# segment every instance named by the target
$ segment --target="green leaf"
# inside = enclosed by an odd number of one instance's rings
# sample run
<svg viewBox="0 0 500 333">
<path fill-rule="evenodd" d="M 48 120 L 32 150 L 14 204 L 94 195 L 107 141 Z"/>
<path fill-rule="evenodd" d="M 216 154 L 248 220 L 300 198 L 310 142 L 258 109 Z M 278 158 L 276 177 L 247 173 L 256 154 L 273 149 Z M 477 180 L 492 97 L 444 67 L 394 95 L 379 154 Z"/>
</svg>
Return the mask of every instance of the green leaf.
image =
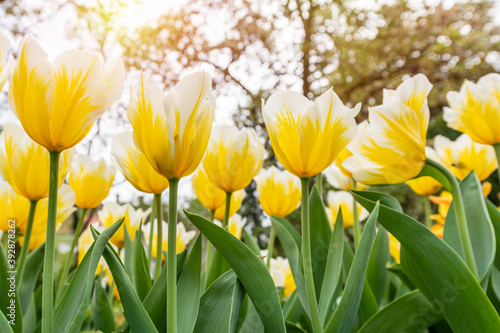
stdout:
<svg viewBox="0 0 500 333">
<path fill-rule="evenodd" d="M 214 246 L 221 253 L 231 266 L 241 282 L 256 308 L 267 331 L 276 333 L 285 332 L 285 328 L 280 301 L 274 282 L 263 262 L 245 245 L 238 239 L 233 236 L 227 231 L 202 217 L 185 211 L 186 215 L 189 219 L 209 240 Z"/>
<path fill-rule="evenodd" d="M 210 269 L 208 273 L 206 284 L 206 287 L 208 287 L 213 283 L 221 276 L 226 272 L 231 269 L 231 267 L 220 252 L 215 249 L 213 252 L 213 256 L 211 266 L 210 264 Z"/>
<path fill-rule="evenodd" d="M 295 324 L 290 322 L 286 322 L 286 327 L 287 333 L 306 333 L 308 332 L 304 330 Z"/>
<path fill-rule="evenodd" d="M 499 269 L 500 269 L 500 242 L 497 241 L 500 240 L 500 212 L 496 206 L 490 201 L 486 198 L 486 204 L 489 215 L 490 216 L 493 228 L 494 228 L 495 238 L 497 240 L 496 244 L 496 248 L 494 265 Z"/>
<path fill-rule="evenodd" d="M 403 271 L 401 265 L 397 263 L 395 263 L 395 264 L 387 266 L 387 269 L 393 273 L 407 286 L 411 289 L 411 290 L 416 289 L 412 282 L 410 280 Z"/>
<path fill-rule="evenodd" d="M 490 274 L 495 255 L 496 245 L 493 226 L 488 213 L 484 198 L 481 184 L 475 173 L 471 172 L 460 184 L 461 193 L 462 192 L 470 238 L 474 256 L 480 278 L 481 283 L 484 289 L 487 284 L 487 279 Z M 455 213 L 455 209 L 450 206 L 446 219 L 443 236 L 443 240 L 451 246 L 463 259 L 465 258 L 459 234 Z"/>
<path fill-rule="evenodd" d="M 411 333 L 419 333 L 425 331 L 430 326 L 438 322 L 442 317 L 441 312 L 430 303 L 427 299 L 420 291 L 416 290 L 401 297 L 389 304 L 381 310 L 367 322 L 357 333 L 385 332 L 383 333 L 398 333 L 402 332 Z"/>
<path fill-rule="evenodd" d="M 23 315 L 25 314 L 31 301 L 32 301 L 34 289 L 42 268 L 43 264 L 44 253 L 45 247 L 45 243 L 44 243 L 27 256 L 26 263 L 23 274 L 21 283 L 19 289 L 19 299 Z"/>
<path fill-rule="evenodd" d="M 200 302 L 200 310 L 193 333 L 216 333 L 235 332 L 240 309 L 244 296 L 244 290 L 238 280 L 234 271 L 230 270 L 217 279 L 203 295 Z"/>
<path fill-rule="evenodd" d="M 274 216 L 270 219 L 276 231 L 276 234 L 284 250 L 292 271 L 292 274 L 297 287 L 297 291 L 300 301 L 308 316 L 310 316 L 310 312 L 307 297 L 304 277 L 303 277 L 301 253 L 301 240 L 300 235 L 294 227 L 285 219 Z"/>
<path fill-rule="evenodd" d="M 358 310 L 359 316 L 360 324 L 364 323 L 376 313 L 378 312 L 378 306 L 376 298 L 368 282 L 365 277 L 364 285 L 363 286 L 361 299 L 359 307 L 359 312 Z"/>
<path fill-rule="evenodd" d="M 113 277 L 123 306 L 124 316 L 133 332 L 140 332 L 153 333 L 158 331 L 152 321 L 141 302 L 134 287 L 127 274 L 123 265 L 116 252 L 112 249 L 111 245 L 108 244 L 104 250 L 103 255 Z M 95 229 L 91 227 L 92 233 L 95 239 L 99 233 Z"/>
<path fill-rule="evenodd" d="M 463 261 L 453 249 L 419 222 L 389 207 L 381 206 L 380 211 L 379 222 L 392 234 L 398 239 L 402 246 L 401 261 L 402 267 L 405 273 L 416 287 L 432 302 L 439 305 L 447 322 L 455 332 L 498 332 L 500 328 L 500 318 L 478 283 Z M 375 202 L 364 197 L 362 192 L 353 191 L 356 200 L 368 210 L 373 210 Z"/>
<path fill-rule="evenodd" d="M 450 191 L 451 187 L 451 186 L 448 179 L 442 174 L 442 172 L 432 166 L 426 164 L 423 168 L 420 173 L 416 178 L 422 177 L 425 176 L 429 176 L 435 179 L 442 184 L 444 188 Z"/>
<path fill-rule="evenodd" d="M 358 311 L 360 303 L 362 297 L 363 285 L 365 281 L 365 274 L 369 256 L 375 236 L 375 230 L 379 207 L 379 203 L 377 203 L 373 211 L 366 222 L 361 239 L 353 260 L 352 266 L 347 279 L 343 295 L 339 304 L 332 316 L 325 329 L 325 333 L 336 332 L 350 332 L 355 324 L 356 315 Z"/>
<path fill-rule="evenodd" d="M 398 200 L 391 196 L 387 194 L 378 192 L 368 191 L 356 191 L 350 190 L 351 193 L 363 193 L 363 196 L 368 199 L 374 202 L 379 201 L 381 205 L 390 207 L 391 208 L 397 211 L 401 212 L 403 211 L 401 205 Z"/>
<path fill-rule="evenodd" d="M 237 333 L 264 333 L 264 327 L 258 313 L 248 295 L 245 295 L 240 311 L 240 315 L 238 321 L 238 325 L 236 329 Z"/>
<path fill-rule="evenodd" d="M 126 227 L 124 227 L 124 249 L 125 253 L 124 264 L 126 271 L 129 275 L 130 279 L 134 285 L 135 285 L 134 252 L 134 247 L 130 236 Z"/>
<path fill-rule="evenodd" d="M 338 294 L 342 286 L 342 264 L 344 252 L 344 229 L 342 211 L 339 210 L 331 239 L 330 241 L 328 253 L 325 270 L 325 275 L 321 289 L 319 304 L 320 319 L 325 323 L 331 311 L 334 301 Z"/>
<path fill-rule="evenodd" d="M 98 278 L 95 285 L 94 298 L 92 305 L 93 327 L 97 330 L 101 331 L 105 333 L 110 333 L 115 331 L 115 325 L 112 305 L 110 300 L 106 292 L 102 287 L 101 283 L 102 279 L 102 272 Z"/>
<path fill-rule="evenodd" d="M 200 302 L 201 280 L 202 237 L 200 233 L 195 242 L 187 261 L 185 269 L 182 272 L 178 282 L 177 293 L 180 296 L 177 300 L 177 328 L 179 333 L 192 333 L 196 321 Z"/>
<path fill-rule="evenodd" d="M 242 234 L 243 236 L 243 241 L 256 255 L 260 256 L 260 248 L 257 241 L 253 235 L 246 230 L 246 228 L 243 228 Z"/>
<path fill-rule="evenodd" d="M 136 291 L 140 299 L 143 300 L 146 296 L 151 288 L 152 285 L 151 278 L 148 267 L 146 254 L 142 242 L 142 223 L 137 231 L 132 245 L 134 256 L 133 254 L 132 270 L 128 274 L 132 274 L 133 271 L 133 276 L 132 281 L 134 281 Z"/>
<path fill-rule="evenodd" d="M 311 191 L 309 201 L 310 207 L 309 212 L 310 224 L 312 227 L 310 228 L 311 248 L 312 265 L 314 281 L 314 285 L 316 290 L 316 297 L 318 301 L 321 293 L 321 288 L 325 274 L 325 270 L 328 254 L 332 229 L 330 225 L 328 217 L 326 213 L 322 198 L 316 185 L 314 185 Z"/>
<path fill-rule="evenodd" d="M 373 248 L 369 258 L 366 275 L 366 278 L 375 297 L 378 305 L 380 303 L 386 291 L 388 286 L 388 272 L 386 266 L 390 262 L 389 243 L 387 231 L 381 226 L 378 229 L 373 246 Z"/>
<path fill-rule="evenodd" d="M 1 322 L 4 318 L 7 323 L 6 325 L 10 326 L 7 321 L 15 319 L 15 324 L 11 329 L 9 326 L 8 332 L 12 331 L 22 333 L 22 322 L 21 309 L 18 294 L 16 293 L 12 294 L 10 287 L 13 282 L 15 285 L 16 274 L 8 272 L 15 270 L 15 259 L 8 259 L 3 246 L 0 246 L 0 303 L 1 307 L 0 310 L 5 316 L 2 320 L 0 317 L 0 327 L 4 327 Z M 13 312 L 13 314 L 11 307 L 14 306 Z M 11 313 L 15 317 L 10 317 Z M 14 255 L 11 251 L 10 255 Z"/>
<path fill-rule="evenodd" d="M 110 227 L 103 231 L 99 237 L 95 237 L 96 239 L 85 255 L 82 261 L 79 265 L 55 310 L 54 315 L 54 332 L 79 332 L 85 317 L 90 300 L 91 295 L 95 278 L 95 274 L 99 261 L 108 241 L 123 223 L 123 218 Z"/>
<path fill-rule="evenodd" d="M 3 312 L 0 311 L 0 332 L 11 333 L 13 333 L 14 332 L 11 327 L 7 319 L 3 313 Z"/>
</svg>

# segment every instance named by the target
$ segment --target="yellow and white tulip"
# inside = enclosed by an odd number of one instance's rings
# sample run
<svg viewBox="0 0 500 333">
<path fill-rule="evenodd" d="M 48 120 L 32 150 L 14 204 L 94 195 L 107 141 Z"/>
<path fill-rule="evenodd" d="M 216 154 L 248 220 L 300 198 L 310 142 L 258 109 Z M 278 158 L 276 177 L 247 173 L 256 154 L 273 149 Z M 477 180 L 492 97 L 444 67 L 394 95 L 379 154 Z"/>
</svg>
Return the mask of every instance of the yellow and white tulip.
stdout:
<svg viewBox="0 0 500 333">
<path fill-rule="evenodd" d="M 265 150 L 254 129 L 245 129 L 239 130 L 234 126 L 223 125 L 221 126 L 216 126 L 212 132 L 212 136 L 209 142 L 206 155 L 203 161 L 203 167 L 211 181 L 226 193 L 231 193 L 243 189 L 248 186 L 257 173 L 260 171 L 262 164 Z"/>
<path fill-rule="evenodd" d="M 242 232 L 247 222 L 247 219 L 238 214 L 236 214 L 229 218 L 228 225 L 228 231 L 235 237 L 239 239 L 241 239 Z"/>
<path fill-rule="evenodd" d="M 349 148 L 354 155 L 348 158 L 342 165 L 353 174 L 354 179 L 362 183 L 369 185 L 402 183 L 415 177 L 419 174 L 425 164 L 426 155 L 425 151 L 427 131 L 430 113 L 427 103 L 427 97 L 431 89 L 432 85 L 424 75 L 418 74 L 402 83 L 395 91 L 390 91 L 385 94 L 383 104 L 369 109 L 369 124 L 365 130 L 360 132 Z"/>
<path fill-rule="evenodd" d="M 73 147 L 87 135 L 95 121 L 113 104 L 121 97 L 125 75 L 122 59 L 113 60 L 105 69 L 100 57 L 97 53 L 78 50 L 70 50 L 63 53 L 51 63 L 47 59 L 47 54 L 33 38 L 27 38 L 20 43 L 18 60 L 15 66 L 11 80 L 8 97 L 10 108 L 20 121 L 27 134 L 36 142 L 51 151 L 62 151 Z"/>
<path fill-rule="evenodd" d="M 98 207 L 105 198 L 109 195 L 109 191 L 115 178 L 116 170 L 113 166 L 108 164 L 104 159 L 93 161 L 90 157 L 79 155 L 73 163 L 69 176 L 68 185 L 75 191 L 76 201 L 76 205 L 81 208 L 90 209 Z"/>
<path fill-rule="evenodd" d="M 433 178 L 429 176 L 424 176 L 409 180 L 405 183 L 417 194 L 423 196 L 431 195 L 437 192 L 441 189 L 442 185 L 438 181 Z M 439 162 L 439 158 L 435 150 L 429 147 L 425 147 L 426 157 Z"/>
<path fill-rule="evenodd" d="M 299 179 L 286 171 L 279 171 L 276 167 L 272 166 L 269 168 L 261 171 L 255 178 L 258 194 L 258 198 L 265 213 L 270 216 L 275 216 L 284 217 L 290 214 L 298 208 L 301 198 L 301 185 Z"/>
<path fill-rule="evenodd" d="M 344 191 L 335 191 L 337 192 L 330 191 L 327 195 L 328 208 L 326 208 L 332 229 L 336 220 L 340 208 L 342 210 L 342 214 L 344 226 L 344 228 L 348 228 L 354 226 L 354 199 L 351 193 Z M 357 209 L 359 220 L 363 220 L 368 217 L 369 213 L 361 205 L 357 205 Z"/>
<path fill-rule="evenodd" d="M 125 131 L 114 137 L 112 141 L 111 152 L 118 168 L 128 181 L 139 191 L 147 193 L 160 194 L 167 188 L 169 184 L 167 179 L 156 171 L 151 165 L 144 154 L 137 148 L 134 142 L 132 132 L 128 131 Z"/>
<path fill-rule="evenodd" d="M 246 194 L 245 190 L 240 190 L 235 192 L 234 192 L 231 197 L 229 216 L 229 218 L 232 216 L 240 209 L 242 202 L 246 196 Z M 225 211 L 225 203 L 224 201 L 223 205 L 216 209 L 214 215 L 215 219 L 217 219 L 221 221 L 224 219 Z"/>
<path fill-rule="evenodd" d="M 13 221 L 17 227 L 27 224 L 29 208 L 30 208 L 30 204 L 29 200 L 15 192 L 13 188 L 6 182 L 0 180 L 0 229 L 6 232 L 10 230 L 9 221 Z"/>
<path fill-rule="evenodd" d="M 14 64 L 14 59 L 10 53 L 10 49 L 11 45 L 9 40 L 5 33 L 0 31 L 0 91 L 1 91 L 6 82 L 10 75 L 12 68 Z"/>
<path fill-rule="evenodd" d="M 273 149 L 276 156 L 285 169 L 299 178 L 307 178 L 317 175 L 329 166 L 347 145 L 357 135 L 357 127 L 354 118 L 360 111 L 360 103 L 351 109 L 346 107 L 332 89 L 330 89 L 313 102 L 302 95 L 290 91 L 278 92 L 274 94 L 262 105 L 263 115 Z"/>
<path fill-rule="evenodd" d="M 4 131 L 0 136 L 0 173 L 5 180 L 13 187 L 16 192 L 30 200 L 39 200 L 48 197 L 49 191 L 49 180 L 50 158 L 49 153 L 45 148 L 38 144 L 28 137 L 21 127 L 11 123 L 4 124 Z M 61 154 L 59 162 L 59 185 L 61 185 L 69 170 L 73 154 L 73 150 L 67 150 Z"/>
<path fill-rule="evenodd" d="M 177 226 L 176 252 L 178 254 L 185 250 L 187 246 L 196 235 L 196 231 L 187 231 L 183 223 L 178 223 Z M 168 252 L 168 224 L 164 221 L 162 221 L 162 247 L 163 251 Z M 158 236 L 157 229 L 154 229 L 153 233 L 152 252 L 153 257 L 157 259 L 157 248 Z M 146 240 L 150 240 L 150 231 L 146 227 L 143 231 Z M 164 254 L 162 254 L 162 261 L 165 261 L 166 259 Z M 155 224 L 158 222 L 155 220 Z"/>
<path fill-rule="evenodd" d="M 270 273 L 272 278 L 275 283 L 276 287 L 284 288 L 284 296 L 286 297 L 295 292 L 296 286 L 288 259 L 285 259 L 281 257 L 271 258 L 270 265 Z"/>
<path fill-rule="evenodd" d="M 127 116 L 132 125 L 134 140 L 138 148 L 146 157 L 154 169 L 168 179 L 179 179 L 189 175 L 195 171 L 204 156 L 210 136 L 215 108 L 215 92 L 210 93 L 212 79 L 207 72 L 196 72 L 185 77 L 165 96 L 153 79 L 141 73 L 141 81 L 139 87 L 131 91 L 131 98 L 127 112 Z"/>
<path fill-rule="evenodd" d="M 204 169 L 203 164 L 200 164 L 199 168 L 195 172 L 192 178 L 192 182 L 193 190 L 196 196 L 200 203 L 210 211 L 215 210 L 225 204 L 226 197 L 226 193 L 215 185 L 210 179 Z"/>
</svg>

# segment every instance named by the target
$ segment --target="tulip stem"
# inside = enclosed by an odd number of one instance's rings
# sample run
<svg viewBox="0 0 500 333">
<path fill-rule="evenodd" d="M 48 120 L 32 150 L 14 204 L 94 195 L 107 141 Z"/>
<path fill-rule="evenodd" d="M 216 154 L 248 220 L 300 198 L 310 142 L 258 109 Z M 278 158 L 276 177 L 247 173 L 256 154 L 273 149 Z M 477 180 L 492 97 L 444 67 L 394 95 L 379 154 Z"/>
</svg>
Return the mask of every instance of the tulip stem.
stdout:
<svg viewBox="0 0 500 333">
<path fill-rule="evenodd" d="M 177 196 L 179 179 L 175 178 L 169 180 L 169 200 L 168 231 L 167 268 L 168 277 L 167 284 L 167 331 L 170 333 L 177 333 L 177 311 L 176 307 L 177 303 L 176 292 L 176 278 L 177 274 L 176 269 L 177 269 L 176 256 L 176 242 L 177 234 L 176 236 L 177 222 Z"/>
<path fill-rule="evenodd" d="M 163 254 L 163 241 L 162 218 L 162 210 L 161 197 L 161 193 L 154 195 L 155 206 L 156 210 L 157 230 L 157 242 L 156 255 L 155 268 L 154 281 L 156 282 L 158 279 L 162 268 Z M 168 237 L 170 242 L 170 225 L 169 228 L 169 233 Z"/>
<path fill-rule="evenodd" d="M 150 273 L 152 258 L 153 239 L 154 231 L 155 211 L 155 201 L 157 201 L 153 198 L 151 205 L 150 226 L 149 236 L 148 249 L 148 270 Z"/>
<path fill-rule="evenodd" d="M 460 239 L 464 252 L 466 263 L 476 278 L 479 278 L 474 256 L 470 239 L 467 223 L 465 210 L 462 196 L 459 184 L 455 176 L 444 166 L 430 159 L 426 159 L 426 164 L 438 170 L 450 183 L 450 191 L 453 197 L 453 203 L 455 210 Z"/>
<path fill-rule="evenodd" d="M 302 192 L 301 213 L 302 243 L 302 254 L 303 268 L 306 287 L 306 292 L 310 310 L 313 333 L 321 332 L 322 328 L 321 322 L 319 316 L 317 301 L 313 277 L 312 265 L 311 246 L 309 216 L 309 178 L 301 178 L 301 187 Z"/>
<path fill-rule="evenodd" d="M 18 285 L 21 280 L 25 264 L 25 262 L 29 249 L 30 238 L 31 236 L 34 218 L 37 204 L 39 200 L 30 200 L 30 208 L 29 213 L 26 230 L 24 236 L 23 246 L 22 246 L 20 255 L 18 260 L 17 269 L 17 277 Z"/>
<path fill-rule="evenodd" d="M 273 254 L 275 240 L 276 234 L 275 230 L 273 226 L 271 226 L 269 240 L 268 246 L 267 261 L 267 266 L 268 270 L 270 268 L 270 264 Z"/>
<path fill-rule="evenodd" d="M 222 225 L 224 229 L 228 229 L 228 225 L 230 210 L 231 200 L 232 192 L 226 192 L 226 198 L 225 209 L 225 213 L 223 223 L 223 225 Z"/>
<path fill-rule="evenodd" d="M 500 143 L 495 143 L 494 145 L 493 143 L 493 148 L 494 148 L 498 164 L 497 172 L 499 180 L 500 183 Z"/>
<path fill-rule="evenodd" d="M 323 196 L 323 178 L 322 173 L 318 173 L 320 174 L 317 174 L 316 179 L 318 190 L 322 199 Z"/>
<path fill-rule="evenodd" d="M 354 239 L 355 249 L 357 249 L 359 245 L 361 238 L 362 233 L 361 226 L 359 219 L 357 203 L 355 199 L 353 197 L 353 227 Z M 357 189 L 357 185 L 356 180 L 353 179 L 353 189 L 355 190 Z"/>
<path fill-rule="evenodd" d="M 208 275 L 210 270 L 212 259 L 212 255 L 213 250 L 212 245 L 208 239 L 207 240 L 207 250 L 206 263 L 205 268 L 204 281 L 203 285 L 205 289 L 202 290 L 205 290 L 208 286 L 205 284 L 207 283 Z M 212 222 L 214 221 L 215 213 L 215 209 L 211 209 L 213 210 L 210 210 L 210 221 Z"/>
<path fill-rule="evenodd" d="M 425 208 L 425 220 L 426 226 L 430 229 L 432 226 L 432 222 L 430 217 L 431 213 L 431 204 L 429 199 L 427 195 L 423 198 L 425 199 L 425 204 L 424 202 Z"/>
<path fill-rule="evenodd" d="M 63 287 L 66 281 L 74 251 L 74 250 L 82 229 L 84 218 L 87 212 L 87 208 L 82 208 L 80 214 L 74 234 L 68 253 L 65 258 L 57 289 L 56 290 L 56 302 L 59 301 L 60 297 L 62 294 Z"/>
<path fill-rule="evenodd" d="M 43 274 L 42 297 L 42 318 L 41 329 L 42 333 L 53 333 L 53 307 L 54 273 L 55 246 L 58 191 L 59 160 L 61 152 L 57 151 L 50 151 L 50 172 L 49 185 L 48 208 L 46 235 Z"/>
</svg>

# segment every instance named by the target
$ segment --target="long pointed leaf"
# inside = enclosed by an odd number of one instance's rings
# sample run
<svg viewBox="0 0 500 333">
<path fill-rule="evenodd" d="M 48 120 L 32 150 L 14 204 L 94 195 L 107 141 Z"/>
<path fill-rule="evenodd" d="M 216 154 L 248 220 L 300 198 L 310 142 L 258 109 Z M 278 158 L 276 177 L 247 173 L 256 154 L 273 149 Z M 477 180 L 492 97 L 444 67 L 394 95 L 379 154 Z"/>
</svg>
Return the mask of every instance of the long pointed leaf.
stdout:
<svg viewBox="0 0 500 333">
<path fill-rule="evenodd" d="M 28 307 L 33 297 L 34 289 L 42 268 L 43 264 L 43 260 L 44 254 L 45 244 L 43 244 L 27 256 L 26 263 L 23 274 L 21 283 L 19 289 L 19 298 L 21 307 L 23 314 L 26 313 Z"/>
</svg>

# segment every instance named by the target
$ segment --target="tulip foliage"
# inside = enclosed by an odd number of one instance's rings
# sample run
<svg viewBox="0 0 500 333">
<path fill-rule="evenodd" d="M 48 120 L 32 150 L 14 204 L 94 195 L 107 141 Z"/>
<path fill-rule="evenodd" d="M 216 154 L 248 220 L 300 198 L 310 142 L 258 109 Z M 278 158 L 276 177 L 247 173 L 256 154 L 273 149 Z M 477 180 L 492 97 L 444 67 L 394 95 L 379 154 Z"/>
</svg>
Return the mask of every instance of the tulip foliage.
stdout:
<svg viewBox="0 0 500 333">
<path fill-rule="evenodd" d="M 217 102 L 209 72 L 196 72 L 184 78 L 166 94 L 152 78 L 142 74 L 136 88 L 132 88 L 127 114 L 133 131 L 120 133 L 112 140 L 112 164 L 82 156 L 73 157 L 72 147 L 82 140 L 95 122 L 121 95 L 124 78 L 123 64 L 117 59 L 104 68 L 98 54 L 71 50 L 50 63 L 40 46 L 32 38 L 21 41 L 17 63 L 9 53 L 10 43 L 0 34 L 0 88 L 13 71 L 8 94 L 11 109 L 22 125 L 5 124 L 0 146 L 0 224 L 6 246 L 0 246 L 0 332 L 167 332 L 171 333 L 296 332 L 500 332 L 500 308 L 500 211 L 487 197 L 494 185 L 486 181 L 499 166 L 500 75 L 488 75 L 475 84 L 467 81 L 459 92 L 449 92 L 445 118 L 450 126 L 464 133 L 455 142 L 440 136 L 433 139 L 433 148 L 427 146 L 427 131 L 430 115 L 427 98 L 433 84 L 421 73 L 407 80 L 394 90 L 385 90 L 383 104 L 369 109 L 369 120 L 358 125 L 355 120 L 361 105 L 348 109 L 331 88 L 314 101 L 292 91 L 276 92 L 263 102 L 262 112 L 279 165 L 263 168 L 264 146 L 254 130 L 225 125 L 212 127 Z M 268 217 L 269 234 L 266 251 L 246 227 L 246 217 L 238 214 L 247 186 L 255 179 L 259 202 Z M 390 195 L 377 191 L 377 185 L 389 185 L 405 183 L 427 202 L 425 224 L 405 214 L 400 203 Z M 137 191 L 148 194 L 153 207 L 144 209 L 107 200 L 118 169 Z M 179 183 L 190 175 L 194 193 L 207 212 L 202 216 L 185 210 L 179 213 L 177 202 Z M 72 215 L 79 217 L 66 255 L 55 250 L 61 225 Z M 288 217 L 300 209 L 300 229 Z M 164 220 L 164 194 L 168 190 L 168 214 Z M 179 222 L 178 215 L 182 213 L 191 225 Z M 438 204 L 437 214 L 432 214 L 431 202 Z M 60 255 L 63 266 L 55 265 Z M 330 186 L 325 187 L 322 172 Z"/>
</svg>

